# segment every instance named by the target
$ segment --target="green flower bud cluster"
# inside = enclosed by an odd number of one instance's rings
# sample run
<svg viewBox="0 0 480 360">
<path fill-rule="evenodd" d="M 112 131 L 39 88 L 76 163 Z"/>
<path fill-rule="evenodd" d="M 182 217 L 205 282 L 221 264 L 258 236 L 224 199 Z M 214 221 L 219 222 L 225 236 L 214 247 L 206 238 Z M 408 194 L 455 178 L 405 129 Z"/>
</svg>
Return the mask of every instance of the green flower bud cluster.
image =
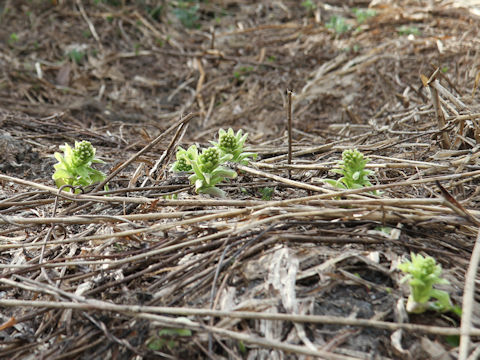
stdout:
<svg viewBox="0 0 480 360">
<path fill-rule="evenodd" d="M 200 153 L 196 145 L 191 145 L 188 149 L 178 148 L 175 156 L 176 160 L 171 167 L 171 171 L 177 172 L 184 171 L 191 173 L 189 177 L 190 183 L 195 186 L 196 193 L 203 193 L 219 197 L 225 197 L 225 192 L 215 186 L 227 179 L 234 179 L 237 175 L 236 171 L 224 165 L 229 162 L 248 164 L 249 158 L 256 158 L 257 154 L 243 151 L 243 147 L 248 134 L 243 134 L 241 129 L 235 134 L 231 127 L 228 131 L 221 129 L 219 131 L 218 143 L 210 141 L 213 146 L 205 149 Z"/>
<path fill-rule="evenodd" d="M 244 152 L 244 144 L 246 140 L 248 135 L 247 133 L 243 134 L 242 130 L 238 130 L 236 135 L 232 128 L 229 128 L 228 131 L 222 130 L 224 129 L 219 129 L 218 136 L 219 140 L 218 142 L 210 141 L 211 144 L 220 150 L 221 155 L 226 154 L 232 155 L 231 162 L 247 165 L 250 158 L 256 159 L 257 155 L 256 153 L 248 152 Z"/>
<path fill-rule="evenodd" d="M 343 168 L 355 172 L 363 170 L 368 161 L 368 157 L 367 160 L 362 153 L 355 149 L 348 149 L 343 152 L 342 155 Z"/>
<path fill-rule="evenodd" d="M 192 166 L 189 164 L 185 158 L 181 158 L 177 160 L 177 162 L 175 170 L 181 172 L 188 172 L 192 170 Z"/>
<path fill-rule="evenodd" d="M 73 150 L 73 156 L 74 154 L 73 162 L 78 166 L 85 164 L 89 162 L 94 159 L 95 155 L 95 150 L 91 143 L 88 141 L 80 141 L 82 142 L 77 142 L 75 143 L 75 147 Z"/>
<path fill-rule="evenodd" d="M 234 134 L 232 133 L 225 133 L 220 136 L 219 141 L 219 148 L 228 153 L 232 153 L 237 149 L 238 145 L 238 141 Z"/>
<path fill-rule="evenodd" d="M 372 171 L 368 170 L 365 170 L 365 165 L 368 163 L 369 159 L 364 157 L 362 153 L 355 149 L 347 149 L 342 154 L 342 161 L 340 162 L 340 166 L 344 173 L 342 173 L 347 181 L 352 185 L 348 188 L 356 188 L 364 186 L 372 186 L 368 179 L 368 175 L 372 174 Z"/>
<path fill-rule="evenodd" d="M 211 148 L 204 149 L 199 157 L 200 166 L 202 171 L 206 172 L 210 172 L 218 165 L 220 157 L 220 154 L 218 150 L 214 147 L 209 147 Z"/>
<path fill-rule="evenodd" d="M 66 143 L 59 148 L 63 151 L 63 154 L 56 151 L 54 155 L 58 162 L 54 167 L 55 171 L 52 177 L 56 184 L 59 188 L 65 185 L 73 187 L 79 186 L 84 187 L 89 186 L 95 183 L 101 182 L 105 179 L 106 175 L 100 171 L 92 168 L 91 165 L 95 163 L 103 163 L 105 162 L 95 157 L 96 151 L 95 149 L 89 141 L 82 141 L 80 142 L 75 142 L 75 147 L 73 148 Z M 66 188 L 67 191 L 72 191 L 71 188 Z M 109 186 L 105 185 L 105 189 L 107 190 Z M 81 190 L 75 190 L 78 192 Z"/>
<path fill-rule="evenodd" d="M 364 157 L 362 153 L 355 149 L 348 149 L 342 152 L 342 160 L 338 162 L 339 169 L 334 169 L 333 172 L 343 175 L 339 180 L 325 179 L 325 182 L 338 188 L 349 189 L 356 189 L 372 185 L 368 178 L 371 175 L 375 172 L 364 168 L 369 161 L 369 159 Z M 376 192 L 372 193 L 376 195 L 380 194 Z"/>
<path fill-rule="evenodd" d="M 399 269 L 406 274 L 402 280 L 402 282 L 408 281 L 410 288 L 410 292 L 406 308 L 408 312 L 415 313 L 421 313 L 427 310 L 433 310 L 441 312 L 451 311 L 460 316 L 462 312 L 460 308 L 452 304 L 449 294 L 443 290 L 435 289 L 433 285 L 442 284 L 450 284 L 447 280 L 440 277 L 442 270 L 441 265 L 436 263 L 435 259 L 429 256 L 424 257 L 420 254 L 411 253 L 411 261 L 406 260 L 398 265 Z M 431 302 L 432 297 L 437 301 Z"/>
</svg>

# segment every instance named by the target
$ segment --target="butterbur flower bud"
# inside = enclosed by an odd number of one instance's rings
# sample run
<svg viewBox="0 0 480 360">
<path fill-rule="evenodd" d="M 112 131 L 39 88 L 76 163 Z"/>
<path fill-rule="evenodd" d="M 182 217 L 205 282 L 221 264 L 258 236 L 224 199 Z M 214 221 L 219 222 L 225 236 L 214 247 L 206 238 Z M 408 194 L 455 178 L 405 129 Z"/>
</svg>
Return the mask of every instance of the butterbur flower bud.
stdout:
<svg viewBox="0 0 480 360">
<path fill-rule="evenodd" d="M 202 153 L 199 157 L 200 163 L 201 163 L 202 171 L 207 172 L 211 172 L 218 165 L 220 156 L 219 152 L 216 147 L 211 147 L 207 149 L 204 149 Z"/>
<path fill-rule="evenodd" d="M 178 159 L 175 166 L 175 170 L 181 172 L 179 171 L 183 171 L 188 172 L 192 170 L 192 166 L 189 164 L 187 162 L 185 158 L 181 158 L 179 159 Z"/>
<path fill-rule="evenodd" d="M 342 152 L 342 163 L 341 167 L 348 173 L 353 174 L 363 172 L 362 176 L 368 174 L 368 170 L 364 171 L 364 167 L 370 159 L 364 157 L 362 153 L 355 149 L 349 149 Z M 360 174 L 356 175 L 359 176 Z M 360 179 L 363 180 L 365 179 Z"/>
<path fill-rule="evenodd" d="M 73 150 L 74 158 L 75 165 L 80 165 L 85 164 L 94 159 L 95 155 L 95 150 L 89 141 L 84 141 L 80 142 L 76 142 L 75 147 Z"/>
<path fill-rule="evenodd" d="M 238 142 L 234 134 L 232 133 L 225 133 L 220 137 L 219 142 L 219 147 L 226 152 L 229 153 L 233 152 L 237 147 L 238 146 Z"/>
</svg>

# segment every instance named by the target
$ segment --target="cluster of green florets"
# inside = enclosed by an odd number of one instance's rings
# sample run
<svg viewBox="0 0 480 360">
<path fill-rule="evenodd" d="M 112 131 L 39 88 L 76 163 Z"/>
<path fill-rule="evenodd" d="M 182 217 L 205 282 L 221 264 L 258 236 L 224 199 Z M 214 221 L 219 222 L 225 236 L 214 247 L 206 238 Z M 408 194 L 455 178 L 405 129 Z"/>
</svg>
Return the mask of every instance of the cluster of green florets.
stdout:
<svg viewBox="0 0 480 360">
<path fill-rule="evenodd" d="M 238 142 L 236 137 L 232 134 L 228 133 L 225 133 L 220 136 L 219 141 L 219 148 L 226 152 L 227 153 L 233 153 L 236 149 L 238 145 Z"/>
<path fill-rule="evenodd" d="M 247 164 L 250 158 L 256 158 L 257 154 L 243 151 L 243 146 L 248 134 L 243 134 L 241 129 L 235 134 L 231 128 L 227 131 L 220 129 L 219 132 L 218 143 L 210 141 L 213 146 L 205 149 L 200 153 L 196 145 L 191 145 L 188 149 L 178 148 L 176 154 L 176 160 L 171 167 L 171 171 L 178 172 L 182 171 L 192 173 L 189 177 L 190 183 L 194 185 L 197 193 L 204 193 L 220 197 L 225 197 L 225 192 L 215 186 L 225 180 L 236 178 L 237 172 L 224 165 L 228 162 Z"/>
<path fill-rule="evenodd" d="M 342 175 L 341 179 L 335 180 L 329 179 L 325 179 L 326 182 L 338 188 L 349 189 L 356 189 L 373 185 L 369 180 L 369 176 L 374 174 L 374 172 L 364 168 L 370 159 L 366 158 L 361 152 L 356 149 L 348 149 L 342 152 L 342 159 L 338 163 L 339 170 L 338 168 L 331 171 Z M 372 192 L 377 195 L 380 193 Z"/>
<path fill-rule="evenodd" d="M 54 155 L 58 162 L 54 167 L 55 171 L 52 177 L 58 187 L 68 186 L 66 191 L 73 191 L 70 187 L 86 187 L 98 182 L 102 182 L 106 177 L 104 173 L 91 167 L 92 164 L 98 163 L 103 164 L 103 161 L 95 157 L 96 151 L 92 144 L 88 141 L 76 142 L 73 148 L 66 143 L 59 148 L 63 151 L 63 154 L 56 151 Z M 107 184 L 104 189 L 108 189 Z"/>
<path fill-rule="evenodd" d="M 73 150 L 75 165 L 79 166 L 87 163 L 94 159 L 95 155 L 95 150 L 91 143 L 88 141 L 80 141 L 82 142 L 77 142 L 75 143 L 75 147 Z"/>
<path fill-rule="evenodd" d="M 340 167 L 343 171 L 344 176 L 352 179 L 358 184 L 363 186 L 367 186 L 371 185 L 367 177 L 373 172 L 364 169 L 366 164 L 368 163 L 369 159 L 364 157 L 362 153 L 355 149 L 347 149 L 342 154 L 342 160 L 340 163 Z"/>
<path fill-rule="evenodd" d="M 178 158 L 176 165 L 176 169 L 174 170 L 181 172 L 189 172 L 192 170 L 192 166 L 189 164 L 185 158 L 180 158 L 179 160 Z"/>
<path fill-rule="evenodd" d="M 433 310 L 441 312 L 453 311 L 460 316 L 462 311 L 458 306 L 454 306 L 451 301 L 449 294 L 443 290 L 435 289 L 433 285 L 442 284 L 449 284 L 447 280 L 440 277 L 442 270 L 441 265 L 436 263 L 435 259 L 429 256 L 424 257 L 420 254 L 411 253 L 411 261 L 405 261 L 399 264 L 398 268 L 406 274 L 402 282 L 408 281 L 411 293 L 409 295 L 406 308 L 408 312 L 415 313 L 421 313 L 428 310 Z M 437 300 L 432 302 L 432 298 Z"/>
<path fill-rule="evenodd" d="M 247 165 L 250 159 L 256 159 L 257 155 L 256 153 L 248 152 L 244 152 L 244 144 L 246 140 L 248 135 L 247 133 L 243 134 L 242 130 L 238 130 L 236 134 L 231 127 L 227 131 L 220 129 L 218 133 L 219 142 L 210 141 L 211 144 L 220 150 L 221 154 L 228 154 L 232 155 L 231 162 Z"/>
<path fill-rule="evenodd" d="M 201 170 L 205 172 L 210 172 L 219 164 L 220 154 L 217 148 L 213 147 L 209 147 L 211 148 L 204 149 L 199 157 Z"/>
</svg>

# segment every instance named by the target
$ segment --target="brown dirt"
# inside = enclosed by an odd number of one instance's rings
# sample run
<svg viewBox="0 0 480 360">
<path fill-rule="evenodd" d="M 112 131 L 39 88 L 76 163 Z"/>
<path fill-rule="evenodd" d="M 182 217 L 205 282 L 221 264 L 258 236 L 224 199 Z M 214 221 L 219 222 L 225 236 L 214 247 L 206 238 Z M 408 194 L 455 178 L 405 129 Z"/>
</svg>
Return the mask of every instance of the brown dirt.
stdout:
<svg viewBox="0 0 480 360">
<path fill-rule="evenodd" d="M 480 82 L 479 19 L 473 10 L 448 1 L 365 1 L 359 0 L 318 2 L 286 1 L 90 1 L 5 1 L 0 4 L 0 268 L 0 359 L 310 359 L 457 359 L 478 348 L 480 329 L 461 339 L 473 345 L 462 350 L 457 346 L 460 323 L 479 326 L 479 292 L 464 291 L 468 266 L 475 271 L 478 264 L 470 260 L 480 222 L 479 204 Z M 222 200 L 195 193 L 185 177 L 168 171 L 178 145 L 207 147 L 220 128 L 248 131 L 247 147 L 260 155 L 254 163 L 236 167 L 239 177 L 220 186 L 228 195 Z M 410 292 L 396 266 L 412 251 L 436 257 L 450 283 L 442 287 L 457 305 L 465 304 L 463 319 L 452 313 L 406 315 L 404 302 Z M 51 178 L 59 145 L 88 139 L 106 164 L 96 167 L 111 175 L 108 196 L 89 187 L 80 195 L 59 194 Z M 374 188 L 336 192 L 322 180 L 339 176 L 332 172 L 344 149 L 357 148 L 370 158 L 369 168 L 375 171 Z M 293 160 L 288 166 L 287 90 L 293 90 Z M 371 6 L 377 13 L 362 22 L 353 9 Z M 331 27 L 333 17 L 345 19 L 345 31 Z M 180 19 L 190 11 L 191 29 Z M 381 190 L 377 197 L 366 191 Z"/>
</svg>

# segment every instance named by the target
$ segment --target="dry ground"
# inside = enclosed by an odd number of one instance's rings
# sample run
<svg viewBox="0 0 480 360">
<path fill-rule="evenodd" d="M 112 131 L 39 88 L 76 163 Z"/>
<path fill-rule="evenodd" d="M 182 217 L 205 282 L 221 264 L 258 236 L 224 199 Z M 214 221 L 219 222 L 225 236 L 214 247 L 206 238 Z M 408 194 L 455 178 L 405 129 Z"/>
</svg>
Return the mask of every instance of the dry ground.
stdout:
<svg viewBox="0 0 480 360">
<path fill-rule="evenodd" d="M 445 1 L 261 1 L 37 0 L 0 2 L 0 305 L 0 359 L 431 359 L 466 359 L 467 353 L 479 354 L 480 329 L 467 327 L 480 325 L 478 279 L 465 277 L 470 264 L 472 275 L 478 264 L 471 259 L 479 226 L 480 94 L 479 19 L 474 12 Z M 177 145 L 208 145 L 221 127 L 247 130 L 249 148 L 259 154 L 258 160 L 238 170 L 239 177 L 223 186 L 228 197 L 220 199 L 194 194 L 186 179 L 168 172 Z M 443 287 L 464 310 L 462 319 L 452 314 L 427 313 L 406 316 L 403 301 L 409 294 L 396 265 L 412 251 L 437 258 L 450 284 Z M 106 164 L 98 168 L 111 175 L 109 197 L 87 188 L 82 195 L 59 194 L 51 179 L 57 146 L 82 139 L 91 141 Z M 369 168 L 375 171 L 374 188 L 383 192 L 377 197 L 365 190 L 335 191 L 322 181 L 339 176 L 332 172 L 344 149 L 357 148 L 370 158 Z M 286 106 L 288 89 L 293 90 L 293 160 L 289 166 Z M 353 8 L 375 9 L 375 16 L 362 19 Z M 458 348 L 460 324 L 466 331 Z"/>
</svg>

